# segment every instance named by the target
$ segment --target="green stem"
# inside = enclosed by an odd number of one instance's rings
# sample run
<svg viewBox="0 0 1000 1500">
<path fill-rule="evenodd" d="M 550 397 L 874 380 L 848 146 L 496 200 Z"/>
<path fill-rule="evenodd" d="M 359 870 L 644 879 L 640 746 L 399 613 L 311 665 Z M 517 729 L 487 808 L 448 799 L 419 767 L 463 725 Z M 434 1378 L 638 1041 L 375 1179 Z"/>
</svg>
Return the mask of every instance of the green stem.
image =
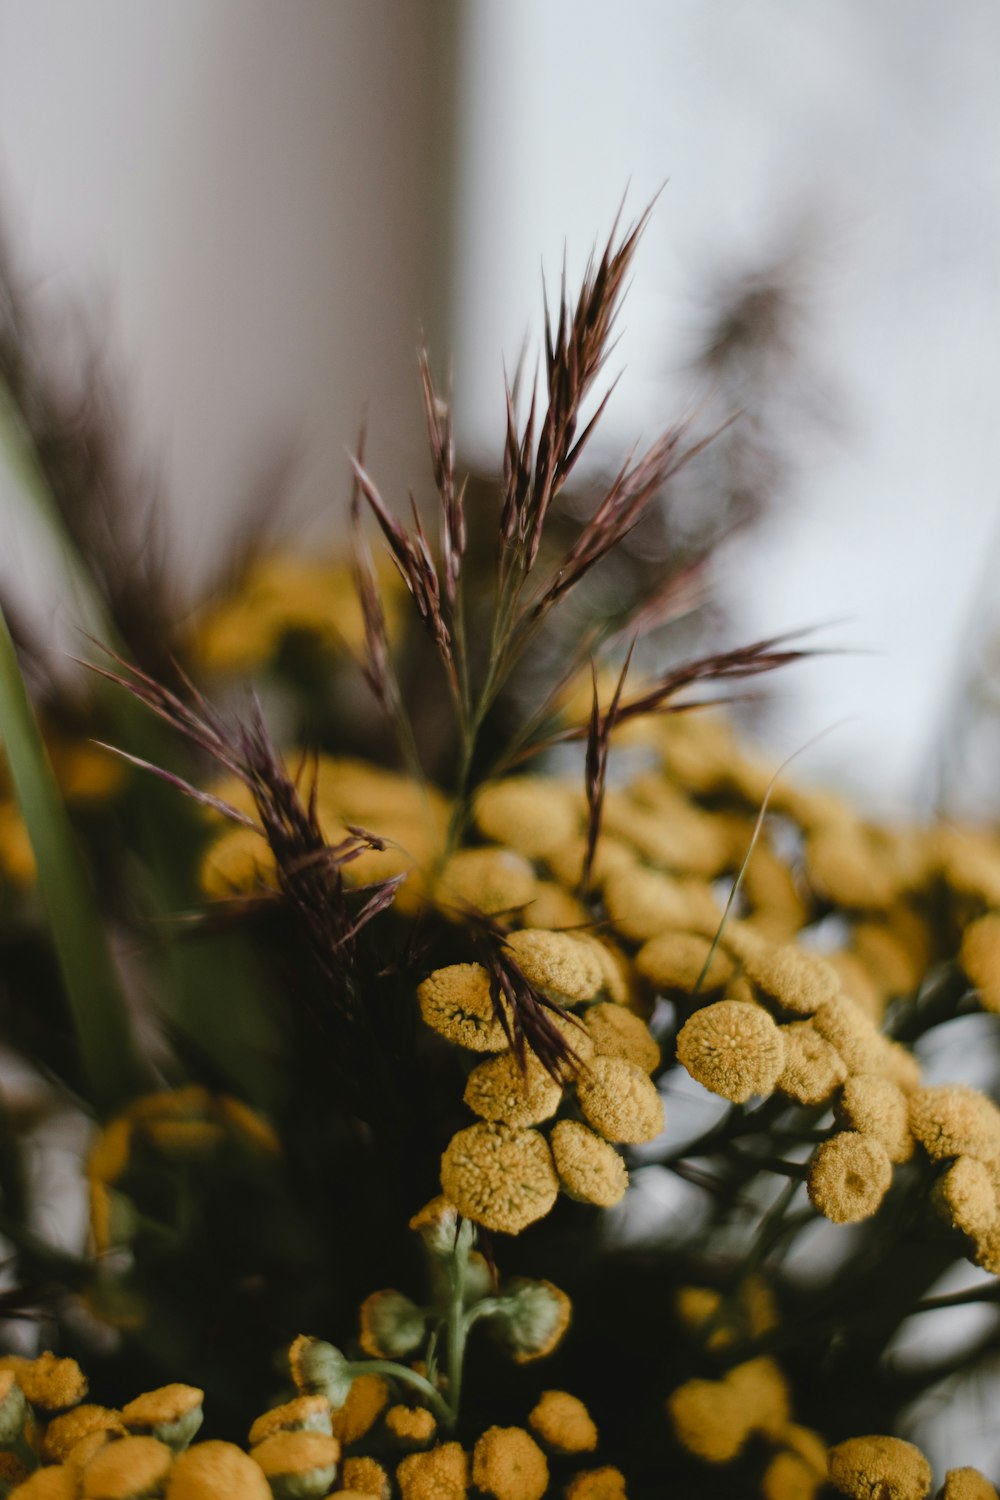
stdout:
<svg viewBox="0 0 1000 1500">
<path fill-rule="evenodd" d="M 450 1301 L 448 1311 L 448 1398 L 453 1418 L 457 1423 L 460 1407 L 465 1344 L 469 1323 L 465 1314 L 465 1282 L 466 1256 L 463 1250 L 456 1250 L 449 1267 L 450 1291 Z"/>
</svg>

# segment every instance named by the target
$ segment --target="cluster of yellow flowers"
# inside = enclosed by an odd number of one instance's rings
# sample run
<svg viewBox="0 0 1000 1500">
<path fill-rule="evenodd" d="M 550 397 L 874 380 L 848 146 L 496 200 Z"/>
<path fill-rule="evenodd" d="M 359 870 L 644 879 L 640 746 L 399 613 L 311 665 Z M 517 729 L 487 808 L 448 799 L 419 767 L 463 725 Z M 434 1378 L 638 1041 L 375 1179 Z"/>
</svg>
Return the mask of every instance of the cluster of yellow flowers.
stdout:
<svg viewBox="0 0 1000 1500">
<path fill-rule="evenodd" d="M 286 552 L 263 554 L 251 562 L 236 588 L 201 612 L 189 643 L 193 657 L 205 671 L 239 675 L 269 666 L 287 637 L 303 637 L 328 653 L 360 652 L 365 640 L 364 620 L 350 566 L 340 557 L 307 556 Z M 380 571 L 380 591 L 389 627 L 396 629 L 398 584 L 394 570 L 386 567 Z"/>
<path fill-rule="evenodd" d="M 104 802 L 119 789 L 123 778 L 123 765 L 112 754 L 89 742 L 69 737 L 48 725 L 45 730 L 46 750 L 62 796 L 71 807 L 79 809 Z M 34 886 L 37 872 L 34 852 L 10 780 L 6 762 L 0 749 L 0 887 L 6 886 L 15 891 L 28 890 Z"/>
<path fill-rule="evenodd" d="M 143 1095 L 100 1130 L 87 1155 L 86 1172 L 90 1202 L 91 1230 L 95 1252 L 100 1254 L 130 1239 L 134 1216 L 128 1192 L 128 1172 L 141 1155 L 140 1170 L 147 1173 L 154 1157 L 170 1163 L 197 1160 L 228 1145 L 243 1152 L 276 1157 L 280 1149 L 276 1134 L 264 1118 L 235 1097 L 213 1094 L 199 1085 Z"/>
</svg>

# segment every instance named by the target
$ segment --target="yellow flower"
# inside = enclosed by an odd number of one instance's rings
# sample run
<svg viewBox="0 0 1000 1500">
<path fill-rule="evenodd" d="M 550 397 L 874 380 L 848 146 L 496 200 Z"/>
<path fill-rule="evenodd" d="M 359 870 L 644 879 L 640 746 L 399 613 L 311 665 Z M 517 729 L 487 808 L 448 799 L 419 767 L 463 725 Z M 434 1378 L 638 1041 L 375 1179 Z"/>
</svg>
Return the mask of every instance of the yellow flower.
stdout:
<svg viewBox="0 0 1000 1500">
<path fill-rule="evenodd" d="M 849 1439 L 829 1449 L 829 1470 L 831 1482 L 842 1493 L 860 1500 L 924 1500 L 931 1487 L 932 1475 L 930 1467 L 920 1450 L 913 1445 L 898 1438 L 873 1435 Z"/>
<path fill-rule="evenodd" d="M 887 1043 L 869 1017 L 847 996 L 839 994 L 818 1006 L 813 1019 L 814 1028 L 841 1054 L 849 1073 L 879 1073 L 885 1068 Z"/>
<path fill-rule="evenodd" d="M 437 1446 L 428 1452 L 411 1454 L 397 1465 L 396 1476 L 403 1500 L 466 1500 L 468 1484 L 468 1467 L 466 1454 L 456 1441 Z"/>
<path fill-rule="evenodd" d="M 611 1466 L 605 1466 L 594 1470 L 585 1471 L 576 1475 L 566 1488 L 566 1500 L 627 1500 L 624 1476 L 619 1469 Z"/>
<path fill-rule="evenodd" d="M 366 1456 L 345 1459 L 341 1476 L 343 1487 L 342 1493 L 352 1492 L 369 1497 L 373 1500 L 390 1500 L 391 1490 L 391 1482 L 387 1471 L 375 1460 Z"/>
<path fill-rule="evenodd" d="M 844 1130 L 819 1146 L 812 1159 L 807 1186 L 809 1198 L 817 1210 L 834 1223 L 852 1223 L 871 1217 L 879 1208 L 891 1183 L 892 1167 L 884 1147 L 876 1139 Z"/>
<path fill-rule="evenodd" d="M 125 1117 L 118 1117 L 109 1122 L 99 1134 L 88 1154 L 86 1166 L 87 1175 L 93 1181 L 109 1185 L 114 1183 L 124 1173 L 129 1161 L 134 1126 L 131 1120 Z"/>
<path fill-rule="evenodd" d="M 663 1104 L 658 1091 L 643 1070 L 621 1058 L 595 1057 L 575 1081 L 578 1102 L 587 1122 L 604 1138 L 615 1143 L 637 1144 L 654 1140 L 664 1128 Z"/>
<path fill-rule="evenodd" d="M 809 1106 L 824 1103 L 847 1076 L 846 1065 L 835 1047 L 817 1031 L 811 1020 L 782 1025 L 780 1029 L 784 1043 L 785 1057 L 784 1067 L 777 1081 L 776 1088 L 798 1103 Z"/>
<path fill-rule="evenodd" d="M 604 982 L 602 968 L 592 946 L 580 942 L 571 934 L 531 929 L 511 933 L 505 943 L 529 981 L 538 988 L 554 991 L 572 1001 L 592 1000 Z"/>
<path fill-rule="evenodd" d="M 132 1500 L 160 1492 L 174 1461 L 173 1451 L 155 1438 L 135 1436 L 109 1442 L 102 1447 L 83 1472 L 82 1493 L 84 1500 Z"/>
<path fill-rule="evenodd" d="M 174 1383 L 141 1395 L 122 1408 L 121 1419 L 130 1432 L 152 1435 L 175 1450 L 185 1447 L 202 1424 L 204 1391 L 184 1384 Z"/>
<path fill-rule="evenodd" d="M 692 912 L 691 899 L 681 882 L 666 874 L 644 867 L 636 862 L 612 869 L 604 883 L 603 894 L 609 917 L 616 928 L 626 937 L 642 944 L 670 928 L 690 928 Z"/>
<path fill-rule="evenodd" d="M 1000 1500 L 996 1487 L 976 1469 L 971 1467 L 963 1467 L 947 1471 L 944 1483 L 939 1493 L 941 1500 Z"/>
<path fill-rule="evenodd" d="M 461 849 L 450 857 L 440 872 L 434 886 L 434 898 L 445 914 L 461 918 L 461 912 L 469 907 L 487 915 L 514 914 L 529 903 L 534 897 L 537 883 L 533 868 L 525 857 L 513 850 L 499 847 Z"/>
<path fill-rule="evenodd" d="M 815 891 L 831 904 L 846 910 L 875 910 L 888 908 L 897 894 L 898 884 L 863 825 L 855 821 L 846 819 L 840 822 L 826 825 L 812 832 L 806 841 L 804 853 L 806 873 Z"/>
<path fill-rule="evenodd" d="M 399 1404 L 393 1406 L 387 1411 L 384 1419 L 386 1428 L 396 1440 L 408 1446 L 423 1446 L 431 1442 L 436 1433 L 437 1423 L 432 1413 L 425 1408 L 417 1406 L 411 1407 Z"/>
<path fill-rule="evenodd" d="M 959 1156 L 936 1184 L 936 1197 L 953 1225 L 972 1238 L 982 1237 L 995 1227 L 1000 1219 L 1000 1205 L 995 1177 L 982 1162 L 970 1156 Z"/>
<path fill-rule="evenodd" d="M 579 797 L 566 785 L 548 777 L 525 776 L 489 783 L 478 792 L 475 804 L 475 818 L 480 831 L 486 839 L 513 847 L 532 859 L 542 858 L 572 837 L 580 824 Z"/>
<path fill-rule="evenodd" d="M 11 1492 L 12 1500 L 53 1500 L 76 1500 L 79 1495 L 78 1478 L 76 1470 L 62 1466 L 41 1468 Z"/>
<path fill-rule="evenodd" d="M 577 834 L 558 847 L 549 850 L 546 856 L 546 863 L 557 880 L 574 891 L 580 888 L 587 848 L 587 838 Z M 591 872 L 591 886 L 600 889 L 616 869 L 633 868 L 636 862 L 634 851 L 624 842 L 607 833 L 601 832 Z"/>
<path fill-rule="evenodd" d="M 885 993 L 890 996 L 910 994 L 919 984 L 928 957 L 925 931 L 917 918 L 914 923 L 901 924 L 901 908 L 897 908 L 892 924 L 872 922 L 856 923 L 852 936 L 852 950 Z M 895 927 L 900 922 L 900 931 Z"/>
<path fill-rule="evenodd" d="M 204 853 L 199 873 L 199 884 L 204 895 L 210 899 L 223 900 L 275 888 L 275 865 L 273 853 L 263 836 L 252 829 L 240 825 L 225 828 Z"/>
<path fill-rule="evenodd" d="M 523 1071 L 515 1054 L 505 1053 L 480 1064 L 471 1071 L 466 1083 L 463 1100 L 473 1112 L 488 1121 L 500 1121 L 512 1126 L 532 1126 L 549 1118 L 556 1112 L 562 1097 L 562 1089 L 530 1053 L 526 1057 Z"/>
<path fill-rule="evenodd" d="M 556 1123 L 550 1138 L 550 1146 L 562 1188 L 573 1199 L 607 1208 L 622 1200 L 628 1185 L 628 1174 L 623 1160 L 610 1144 L 578 1121 L 566 1119 Z"/>
<path fill-rule="evenodd" d="M 761 1007 L 738 1001 L 722 1001 L 704 1007 L 693 1014 L 681 1029 L 677 1039 L 677 1057 L 693 1078 L 711 1091 L 733 1102 L 742 1103 L 755 1094 L 770 1094 L 782 1072 L 785 1060 L 783 1036 L 770 1015 Z"/>
<path fill-rule="evenodd" d="M 497 1500 L 541 1500 L 548 1487 L 549 1475 L 545 1456 L 530 1435 L 522 1428 L 492 1426 L 477 1440 L 473 1452 L 472 1480 L 476 1488 Z"/>
<path fill-rule="evenodd" d="M 784 1009 L 803 1015 L 813 1015 L 824 1003 L 833 999 L 840 991 L 840 980 L 835 970 L 821 957 L 794 944 L 787 944 L 771 949 L 748 950 L 743 957 L 745 971 L 758 990 Z"/>
<path fill-rule="evenodd" d="M 981 1003 L 986 1010 L 1000 1013 L 1000 913 L 990 912 L 970 923 L 963 934 L 959 957 L 961 965 L 969 979 L 979 992 Z"/>
<path fill-rule="evenodd" d="M 576 897 L 554 881 L 537 880 L 533 899 L 520 911 L 520 919 L 526 928 L 553 930 L 578 928 L 592 920 L 589 911 Z"/>
<path fill-rule="evenodd" d="M 597 962 L 601 972 L 601 989 L 607 998 L 618 1004 L 625 1005 L 630 1004 L 630 984 L 627 960 L 610 938 L 603 935 L 599 937 L 592 932 L 580 931 L 574 934 L 577 941 L 590 949 Z"/>
<path fill-rule="evenodd" d="M 783 1374 L 773 1359 L 762 1356 L 735 1366 L 726 1373 L 724 1382 L 728 1389 L 736 1393 L 744 1419 L 751 1429 L 775 1438 L 787 1426 L 790 1415 L 790 1403 L 787 1383 Z"/>
<path fill-rule="evenodd" d="M 479 1123 L 456 1133 L 446 1149 L 441 1161 L 441 1187 L 460 1213 L 489 1229 L 515 1235 L 550 1211 L 558 1195 L 558 1181 L 547 1142 L 536 1130 L 512 1128 L 503 1124 Z"/>
<path fill-rule="evenodd" d="M 125 1436 L 126 1430 L 119 1412 L 96 1405 L 89 1404 L 78 1406 L 61 1416 L 54 1418 L 46 1428 L 43 1446 L 44 1455 L 49 1461 L 58 1462 L 64 1461 L 74 1447 L 81 1439 L 94 1432 L 108 1432 L 120 1437 Z"/>
<path fill-rule="evenodd" d="M 737 1390 L 722 1381 L 693 1379 L 683 1383 L 668 1399 L 666 1407 L 681 1447 L 709 1463 L 727 1463 L 736 1457 L 749 1437 L 752 1428 L 742 1407 Z"/>
<path fill-rule="evenodd" d="M 472 1051 L 498 1052 L 505 1050 L 508 1044 L 504 1029 L 494 1010 L 487 971 L 477 964 L 464 963 L 452 965 L 436 970 L 418 986 L 417 994 L 422 1017 L 426 1024 L 453 1043 Z"/>
<path fill-rule="evenodd" d="M 300 1396 L 269 1410 L 256 1419 L 249 1431 L 249 1442 L 252 1447 L 278 1432 L 301 1430 L 332 1434 L 332 1416 L 329 1403 L 324 1396 L 317 1394 Z M 342 1416 L 346 1406 L 337 1415 Z"/>
<path fill-rule="evenodd" d="M 542 1440 L 551 1448 L 562 1454 L 589 1452 L 596 1448 L 598 1440 L 597 1429 L 583 1402 L 567 1392 L 552 1390 L 543 1393 L 528 1418 L 529 1424 Z"/>
<path fill-rule="evenodd" d="M 878 1140 L 884 1147 L 891 1162 L 902 1163 L 913 1155 L 914 1141 L 909 1125 L 909 1105 L 906 1097 L 900 1089 L 888 1079 L 872 1074 L 855 1074 L 845 1082 L 836 1109 L 838 1120 L 849 1128 Z"/>
<path fill-rule="evenodd" d="M 250 1456 L 262 1471 L 276 1500 L 302 1500 L 306 1497 L 326 1495 L 335 1479 L 340 1452 L 340 1443 L 330 1435 L 311 1431 L 278 1431 L 254 1446 Z"/>
<path fill-rule="evenodd" d="M 712 947 L 712 939 L 701 934 L 676 930 L 664 932 L 644 943 L 636 958 L 636 967 L 641 974 L 660 989 L 690 993 L 701 975 Z M 703 992 L 710 993 L 726 983 L 733 971 L 732 962 L 722 947 L 716 946 L 702 984 Z"/>
<path fill-rule="evenodd" d="M 660 1047 L 643 1021 L 626 1007 L 610 1002 L 603 1002 L 588 1007 L 583 1014 L 583 1020 L 593 1040 L 596 1054 L 624 1058 L 649 1073 L 653 1072 L 660 1064 Z"/>
<path fill-rule="evenodd" d="M 966 1155 L 988 1162 L 1000 1156 L 1000 1112 L 990 1099 L 975 1089 L 964 1085 L 942 1085 L 916 1089 L 910 1097 L 910 1126 L 915 1137 L 934 1160 Z"/>
<path fill-rule="evenodd" d="M 231 1500 L 272 1500 L 271 1488 L 261 1469 L 251 1458 L 235 1445 L 220 1441 L 207 1441 L 190 1447 L 174 1461 L 166 1489 L 166 1500 Z"/>
<path fill-rule="evenodd" d="M 826 1479 L 825 1463 L 823 1472 L 818 1472 L 797 1454 L 784 1449 L 771 1459 L 762 1475 L 761 1492 L 764 1500 L 814 1500 L 824 1486 Z"/>
<path fill-rule="evenodd" d="M 88 1388 L 87 1380 L 77 1362 L 70 1358 L 59 1358 L 49 1351 L 33 1359 L 27 1359 L 17 1356 L 0 1357 L 0 1370 L 12 1370 L 24 1395 L 31 1405 L 44 1412 L 57 1412 L 76 1405 L 86 1396 Z"/>
<path fill-rule="evenodd" d="M 385 1380 L 379 1375 L 363 1374 L 354 1379 L 344 1404 L 332 1413 L 332 1434 L 346 1447 L 358 1441 L 368 1433 L 388 1403 L 389 1397 L 389 1388 Z"/>
</svg>

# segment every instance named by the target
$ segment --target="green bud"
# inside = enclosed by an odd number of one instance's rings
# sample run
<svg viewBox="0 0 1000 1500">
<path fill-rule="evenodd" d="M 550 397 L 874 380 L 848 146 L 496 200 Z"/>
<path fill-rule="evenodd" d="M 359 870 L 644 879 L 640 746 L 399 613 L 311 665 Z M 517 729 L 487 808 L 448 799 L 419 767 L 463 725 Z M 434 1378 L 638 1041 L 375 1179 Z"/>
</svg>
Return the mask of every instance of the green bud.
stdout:
<svg viewBox="0 0 1000 1500">
<path fill-rule="evenodd" d="M 0 1373 L 0 1447 L 7 1448 L 19 1442 L 23 1434 L 27 1413 L 27 1405 L 22 1391 L 12 1371 L 3 1369 Z"/>
<path fill-rule="evenodd" d="M 132 1434 L 152 1436 L 179 1453 L 186 1448 L 202 1425 L 204 1393 L 200 1389 L 182 1384 L 172 1384 L 142 1395 L 126 1405 L 121 1412 L 124 1424 Z"/>
<path fill-rule="evenodd" d="M 491 1329 L 519 1364 L 540 1358 L 552 1352 L 560 1341 L 569 1323 L 571 1304 L 565 1293 L 548 1281 L 514 1278 L 506 1287 L 490 1320 Z"/>
<path fill-rule="evenodd" d="M 425 1337 L 425 1314 L 407 1297 L 394 1289 L 385 1289 L 372 1294 L 362 1303 L 360 1310 L 360 1343 L 366 1354 L 376 1358 L 402 1358 L 419 1348 Z"/>
<path fill-rule="evenodd" d="M 302 1335 L 294 1341 L 289 1352 L 290 1367 L 297 1387 L 303 1393 L 324 1395 L 335 1411 L 344 1405 L 354 1379 L 349 1362 L 340 1350 L 327 1342 Z"/>
</svg>

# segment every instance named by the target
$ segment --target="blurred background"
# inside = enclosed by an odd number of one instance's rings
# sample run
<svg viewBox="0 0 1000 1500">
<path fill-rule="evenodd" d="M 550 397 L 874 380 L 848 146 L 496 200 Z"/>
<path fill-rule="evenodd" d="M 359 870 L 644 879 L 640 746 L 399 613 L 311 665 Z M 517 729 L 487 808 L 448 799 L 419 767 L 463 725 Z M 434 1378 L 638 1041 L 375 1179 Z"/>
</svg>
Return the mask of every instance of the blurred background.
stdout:
<svg viewBox="0 0 1000 1500">
<path fill-rule="evenodd" d="M 345 452 L 367 411 L 370 466 L 390 498 L 427 478 L 413 352 L 426 339 L 442 379 L 452 361 L 460 448 L 477 471 L 496 472 L 503 429 L 502 370 L 538 356 L 543 269 L 554 290 L 565 254 L 572 282 L 626 195 L 626 216 L 635 216 L 659 190 L 609 374 L 623 373 L 592 466 L 615 465 L 623 452 L 684 414 L 743 415 L 711 463 L 728 465 L 734 507 L 712 569 L 730 640 L 832 620 L 823 641 L 851 648 L 773 684 L 759 729 L 782 755 L 837 724 L 809 753 L 809 771 L 845 783 L 889 811 L 941 796 L 957 812 L 984 805 L 993 758 L 991 694 L 998 497 L 991 422 L 1000 385 L 1000 183 L 995 78 L 1000 16 L 988 0 L 944 8 L 925 0 L 754 1 L 717 11 L 686 0 L 630 0 L 610 17 L 597 0 L 437 0 L 417 6 L 370 0 L 308 0 L 291 10 L 270 0 L 174 0 L 169 6 L 120 0 L 0 0 L 0 201 L 8 250 L 23 284 L 72 346 L 78 322 L 98 333 L 125 391 L 128 441 L 163 488 L 170 545 L 194 595 L 265 475 L 276 475 L 292 528 L 335 526 L 347 489 Z M 25 572 L 32 542 L 22 526 L 4 529 L 4 569 Z M 721 328 L 736 357 L 717 360 Z"/>
</svg>

